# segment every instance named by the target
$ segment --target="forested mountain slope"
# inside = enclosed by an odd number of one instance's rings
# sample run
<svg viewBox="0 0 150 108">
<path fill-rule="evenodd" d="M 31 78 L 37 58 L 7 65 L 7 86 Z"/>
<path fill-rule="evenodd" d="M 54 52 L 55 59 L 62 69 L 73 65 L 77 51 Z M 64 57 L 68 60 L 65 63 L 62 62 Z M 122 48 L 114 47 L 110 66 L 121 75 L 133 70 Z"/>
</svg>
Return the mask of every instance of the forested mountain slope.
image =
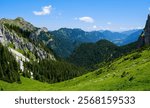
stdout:
<svg viewBox="0 0 150 108">
<path fill-rule="evenodd" d="M 149 80 L 150 74 L 150 48 L 147 48 L 143 50 L 138 50 L 132 53 L 117 59 L 110 63 L 107 63 L 102 66 L 104 67 L 99 67 L 99 69 L 84 75 L 80 77 L 74 78 L 74 79 L 59 83 L 53 84 L 42 83 L 37 81 L 21 77 L 22 84 L 12 83 L 14 84 L 5 83 L 7 82 L 0 81 L 0 89 L 3 90 L 107 90 L 105 91 L 112 90 L 150 90 L 150 78 Z"/>
<path fill-rule="evenodd" d="M 113 43 L 106 40 L 101 40 L 95 43 L 84 43 L 82 44 L 74 50 L 74 51 L 68 59 L 68 61 L 78 66 L 86 67 L 88 69 L 93 69 L 96 64 L 104 62 L 108 62 L 115 59 L 116 58 L 121 57 L 121 56 L 126 54 L 136 49 L 137 49 L 137 44 L 136 42 L 134 43 L 129 44 L 125 46 L 122 46 L 120 47 L 114 44 Z"/>
</svg>

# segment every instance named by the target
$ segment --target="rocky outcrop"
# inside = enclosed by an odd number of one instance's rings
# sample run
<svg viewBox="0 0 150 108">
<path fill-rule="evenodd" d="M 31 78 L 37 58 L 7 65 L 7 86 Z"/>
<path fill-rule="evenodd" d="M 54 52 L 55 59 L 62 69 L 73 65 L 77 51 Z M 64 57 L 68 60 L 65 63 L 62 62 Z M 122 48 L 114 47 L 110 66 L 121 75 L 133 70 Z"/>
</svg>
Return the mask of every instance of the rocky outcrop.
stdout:
<svg viewBox="0 0 150 108">
<path fill-rule="evenodd" d="M 138 47 L 141 47 L 146 45 L 150 45 L 150 13 L 148 16 L 148 19 L 147 19 L 145 27 L 141 35 L 138 40 Z"/>
<path fill-rule="evenodd" d="M 3 35 L 2 30 L 0 25 L 0 42 L 3 43 Z"/>
<path fill-rule="evenodd" d="M 42 33 L 46 33 L 49 31 L 45 28 L 39 28 L 35 27 L 31 24 L 25 21 L 23 18 L 19 17 L 14 20 L 12 20 L 4 19 L 4 18 L 0 20 L 0 41 L 2 44 L 20 51 L 28 56 L 32 56 L 31 57 L 33 59 L 46 59 L 51 58 L 49 59 L 55 60 L 55 58 L 53 54 L 46 51 L 45 50 L 40 43 L 38 39 L 41 35 L 41 31 Z M 21 34 L 16 32 L 16 31 L 9 28 L 9 27 L 5 25 L 12 25 L 18 27 L 23 31 L 28 31 L 30 32 L 30 36 L 25 38 L 26 37 L 21 36 Z"/>
<path fill-rule="evenodd" d="M 20 69 L 23 71 L 24 70 L 22 66 L 25 61 L 29 62 L 30 60 L 32 61 L 36 61 L 44 59 L 47 59 L 56 60 L 55 57 L 52 52 L 45 50 L 45 45 L 44 47 L 41 41 L 37 39 L 40 37 L 42 37 L 41 34 L 41 33 L 45 34 L 43 33 L 47 34 L 48 30 L 45 28 L 37 28 L 35 27 L 31 24 L 27 22 L 22 18 L 19 17 L 14 20 L 2 19 L 0 21 L 0 43 L 1 43 L 5 46 L 9 48 L 9 51 L 13 53 L 13 54 L 16 58 L 17 62 L 18 60 L 21 67 Z M 30 33 L 30 36 L 24 36 L 24 34 L 23 35 L 20 33 L 24 33 L 22 31 L 26 31 Z M 19 30 L 23 30 L 20 32 L 18 32 L 18 28 Z M 13 29 L 12 27 L 13 27 L 15 28 Z M 10 25 L 14 25 L 12 26 Z M 50 37 L 49 39 L 51 39 Z"/>
<path fill-rule="evenodd" d="M 146 23 L 146 25 L 144 31 L 145 43 L 146 45 L 150 45 L 150 15 L 148 15 L 148 19 Z"/>
<path fill-rule="evenodd" d="M 23 72 L 24 71 L 24 67 L 23 63 L 26 62 L 30 62 L 29 58 L 26 57 L 22 54 L 15 50 L 11 48 L 8 48 L 8 49 L 16 59 L 17 63 L 18 62 L 20 66 L 20 70 Z"/>
</svg>

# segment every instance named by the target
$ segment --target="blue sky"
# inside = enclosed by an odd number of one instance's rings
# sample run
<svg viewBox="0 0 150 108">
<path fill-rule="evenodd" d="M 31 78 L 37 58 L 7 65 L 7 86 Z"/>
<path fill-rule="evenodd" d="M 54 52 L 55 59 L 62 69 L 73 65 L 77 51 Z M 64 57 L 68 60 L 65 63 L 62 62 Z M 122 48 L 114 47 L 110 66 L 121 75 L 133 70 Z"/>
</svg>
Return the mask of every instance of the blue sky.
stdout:
<svg viewBox="0 0 150 108">
<path fill-rule="evenodd" d="M 141 28 L 144 27 L 147 16 L 149 12 L 150 14 L 150 0 L 0 0 L 0 18 L 6 18 L 13 19 L 17 17 L 22 17 L 33 24 L 38 27 L 46 27 L 50 30 L 54 30 L 58 29 L 62 27 L 73 28 L 80 28 L 87 31 L 96 30 L 101 30 L 108 29 L 114 31 L 125 31 L 131 29 Z"/>
</svg>

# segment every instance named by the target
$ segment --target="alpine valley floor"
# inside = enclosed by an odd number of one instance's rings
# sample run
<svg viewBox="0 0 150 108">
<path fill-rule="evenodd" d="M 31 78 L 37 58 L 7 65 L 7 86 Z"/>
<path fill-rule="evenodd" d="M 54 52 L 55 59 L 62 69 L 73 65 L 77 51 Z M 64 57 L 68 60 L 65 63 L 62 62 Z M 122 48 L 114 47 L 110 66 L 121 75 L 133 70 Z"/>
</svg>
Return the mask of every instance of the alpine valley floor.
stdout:
<svg viewBox="0 0 150 108">
<path fill-rule="evenodd" d="M 9 91 L 58 91 L 94 91 L 115 91 L 113 90 L 121 91 L 125 90 L 126 91 L 141 91 L 139 90 L 145 91 L 149 91 L 150 89 L 150 48 L 146 48 L 145 50 L 140 50 L 119 58 L 115 60 L 111 63 L 104 66 L 93 72 L 89 72 L 89 73 L 79 77 L 75 78 L 74 79 L 58 83 L 52 84 L 44 83 L 30 79 L 22 77 L 21 78 L 22 83 L 21 84 L 13 83 L 9 83 L 2 81 L 0 81 L 0 90 Z"/>
</svg>

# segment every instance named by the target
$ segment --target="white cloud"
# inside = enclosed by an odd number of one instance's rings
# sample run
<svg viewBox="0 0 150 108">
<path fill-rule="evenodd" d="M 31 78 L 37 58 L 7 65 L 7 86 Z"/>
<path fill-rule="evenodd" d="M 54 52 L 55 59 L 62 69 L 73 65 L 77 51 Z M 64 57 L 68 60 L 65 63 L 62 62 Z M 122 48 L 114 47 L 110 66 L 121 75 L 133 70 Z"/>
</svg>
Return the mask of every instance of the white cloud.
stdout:
<svg viewBox="0 0 150 108">
<path fill-rule="evenodd" d="M 113 24 L 111 22 L 107 22 L 108 26 L 109 25 Z"/>
<path fill-rule="evenodd" d="M 148 9 L 150 12 L 150 7 Z"/>
<path fill-rule="evenodd" d="M 79 20 L 87 23 L 94 23 L 94 19 L 91 17 L 85 16 L 87 17 L 80 17 Z"/>
<path fill-rule="evenodd" d="M 97 26 L 95 25 L 94 24 L 93 29 L 97 29 Z"/>
<path fill-rule="evenodd" d="M 36 15 L 41 16 L 42 15 L 46 15 L 50 14 L 52 10 L 52 6 L 50 5 L 48 6 L 46 6 L 42 7 L 42 11 L 35 11 L 33 12 L 35 16 Z"/>
</svg>

